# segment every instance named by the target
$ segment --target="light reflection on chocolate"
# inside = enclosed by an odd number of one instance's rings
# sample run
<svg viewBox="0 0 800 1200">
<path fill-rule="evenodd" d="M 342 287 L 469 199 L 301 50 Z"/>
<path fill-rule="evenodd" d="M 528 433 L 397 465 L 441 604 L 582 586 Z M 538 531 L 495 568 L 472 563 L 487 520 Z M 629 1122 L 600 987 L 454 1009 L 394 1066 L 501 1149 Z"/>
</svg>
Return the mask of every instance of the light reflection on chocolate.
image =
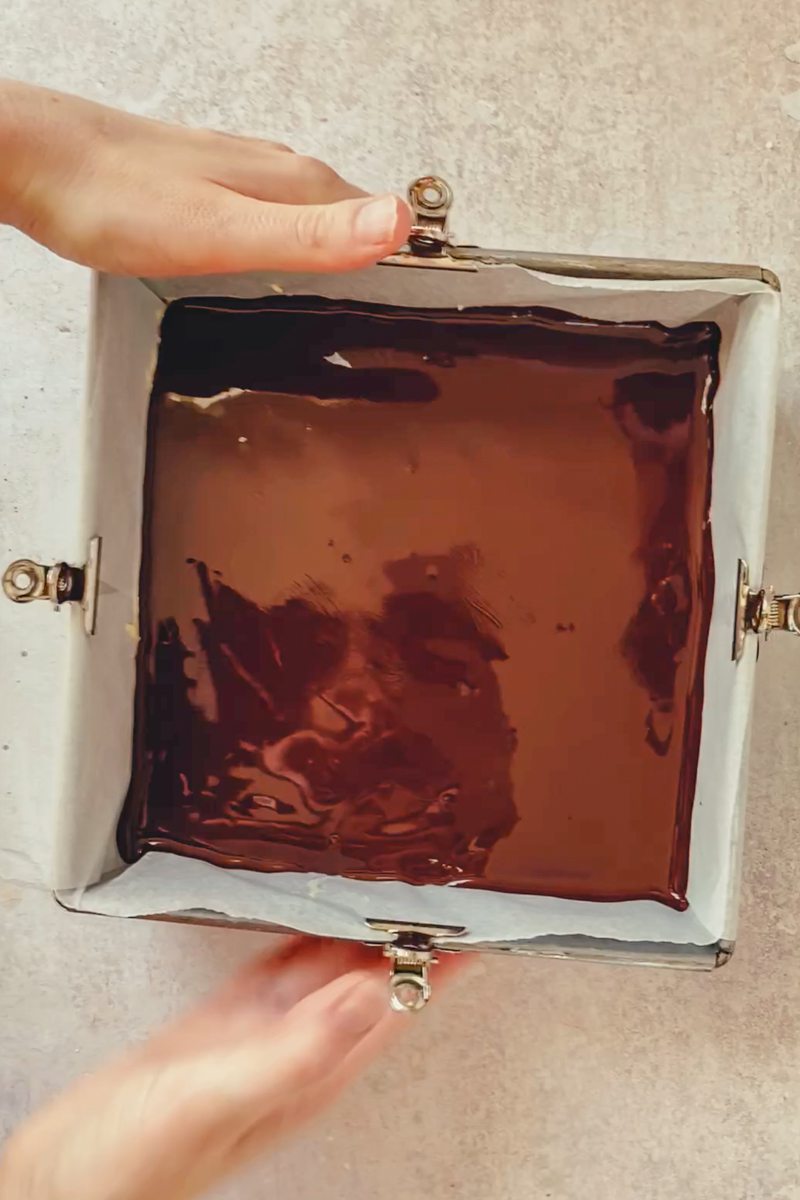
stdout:
<svg viewBox="0 0 800 1200">
<path fill-rule="evenodd" d="M 691 807 L 699 744 L 703 669 L 713 587 L 709 500 L 711 451 L 710 400 L 716 376 L 718 333 L 715 326 L 601 325 L 542 310 L 422 312 L 283 298 L 256 305 L 222 301 L 173 304 L 166 315 L 151 414 L 134 777 L 119 832 L 125 857 L 160 848 L 260 870 L 297 870 L 599 899 L 651 897 L 684 907 Z M 249 391 L 202 408 L 180 397 L 212 396 L 232 387 Z"/>
</svg>

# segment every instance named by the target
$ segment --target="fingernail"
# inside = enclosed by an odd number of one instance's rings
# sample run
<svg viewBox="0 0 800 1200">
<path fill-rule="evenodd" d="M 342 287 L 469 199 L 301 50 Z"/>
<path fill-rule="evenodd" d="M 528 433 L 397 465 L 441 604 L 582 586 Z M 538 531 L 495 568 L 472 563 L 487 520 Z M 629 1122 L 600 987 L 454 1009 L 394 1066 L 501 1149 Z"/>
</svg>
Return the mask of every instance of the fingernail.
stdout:
<svg viewBox="0 0 800 1200">
<path fill-rule="evenodd" d="M 353 1036 L 363 1036 L 378 1024 L 390 1010 L 385 979 L 372 972 L 353 972 L 339 980 L 339 987 L 329 996 L 326 1016 L 340 1028 Z"/>
<path fill-rule="evenodd" d="M 365 243 L 380 245 L 391 241 L 394 235 L 397 223 L 397 197 L 391 195 L 373 199 L 369 199 L 359 208 L 355 216 L 354 227 L 357 237 Z"/>
</svg>

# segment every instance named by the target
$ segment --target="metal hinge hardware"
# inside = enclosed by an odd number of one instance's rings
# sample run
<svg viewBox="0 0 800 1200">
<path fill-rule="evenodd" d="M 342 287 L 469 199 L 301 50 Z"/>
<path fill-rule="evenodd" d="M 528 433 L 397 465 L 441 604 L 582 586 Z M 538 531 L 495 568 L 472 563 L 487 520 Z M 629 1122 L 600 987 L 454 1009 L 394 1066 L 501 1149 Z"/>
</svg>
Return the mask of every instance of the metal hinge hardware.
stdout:
<svg viewBox="0 0 800 1200">
<path fill-rule="evenodd" d="M 373 930 L 394 935 L 394 940 L 384 944 L 383 953 L 390 960 L 391 970 L 389 983 L 391 1008 L 396 1012 L 405 1013 L 420 1011 L 427 1003 L 432 993 L 429 967 L 437 961 L 435 953 L 441 940 L 462 937 L 466 932 L 465 927 L 427 925 L 411 923 L 404 924 L 368 919 L 365 923 Z"/>
<path fill-rule="evenodd" d="M 430 175 L 422 177 L 411 183 L 408 190 L 408 197 L 413 216 L 413 223 L 409 238 L 409 244 L 413 253 L 424 256 L 442 254 L 450 240 L 448 230 L 448 219 L 453 197 L 452 189 L 442 178 Z"/>
<path fill-rule="evenodd" d="M 475 273 L 479 264 L 468 257 L 454 257 L 454 247 L 448 227 L 449 214 L 453 199 L 452 189 L 441 177 L 430 175 L 415 180 L 409 185 L 408 192 L 409 203 L 412 210 L 412 225 L 408 240 L 408 246 L 382 260 L 379 265 L 442 269 L 450 271 L 470 272 Z"/>
<path fill-rule="evenodd" d="M 85 565 L 73 566 L 63 562 L 48 566 L 27 558 L 18 559 L 11 563 L 3 573 L 2 584 L 5 595 L 14 603 L 25 604 L 38 600 L 48 601 L 58 610 L 63 604 L 76 603 L 83 609 L 85 631 L 91 635 L 95 632 L 101 538 L 93 537 L 89 542 Z"/>
<path fill-rule="evenodd" d="M 773 632 L 779 631 L 800 634 L 800 594 L 776 594 L 772 586 L 764 586 L 756 591 L 750 589 L 749 567 L 743 559 L 738 561 L 735 621 L 732 658 L 738 662 L 742 655 L 747 634 L 764 635 L 765 640 Z"/>
</svg>

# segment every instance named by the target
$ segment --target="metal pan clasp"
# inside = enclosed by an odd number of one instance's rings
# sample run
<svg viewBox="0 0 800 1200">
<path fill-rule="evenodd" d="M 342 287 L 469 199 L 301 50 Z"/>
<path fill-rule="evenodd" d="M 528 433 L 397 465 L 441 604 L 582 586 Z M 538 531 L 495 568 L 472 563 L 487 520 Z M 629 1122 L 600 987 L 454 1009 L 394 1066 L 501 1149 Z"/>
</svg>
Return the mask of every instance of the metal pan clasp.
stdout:
<svg viewBox="0 0 800 1200">
<path fill-rule="evenodd" d="M 430 175 L 421 177 L 410 184 L 408 191 L 408 197 L 413 215 L 413 223 L 409 238 L 410 249 L 416 254 L 423 255 L 441 254 L 449 242 L 448 221 L 453 198 L 453 191 L 441 177 Z"/>
<path fill-rule="evenodd" d="M 741 658 L 748 632 L 764 636 L 765 640 L 774 632 L 787 632 L 800 635 L 800 593 L 790 594 L 777 594 L 771 585 L 766 585 L 755 591 L 750 588 L 749 567 L 743 559 L 738 561 L 735 620 L 732 657 L 736 662 Z"/>
<path fill-rule="evenodd" d="M 367 919 L 366 924 L 373 930 L 394 935 L 394 940 L 384 944 L 383 953 L 390 961 L 389 997 L 391 1008 L 399 1013 L 410 1013 L 420 1011 L 428 1003 L 432 992 L 429 967 L 436 962 L 435 952 L 440 941 L 463 936 L 467 931 L 464 927 L 425 925 L 413 923 L 403 924 L 378 920 Z"/>
<path fill-rule="evenodd" d="M 95 536 L 89 540 L 85 564 L 78 566 L 72 566 L 65 562 L 49 565 L 41 564 L 30 558 L 19 559 L 9 564 L 2 576 L 2 588 L 7 598 L 16 604 L 26 604 L 41 600 L 48 601 L 57 609 L 66 604 L 79 604 L 83 610 L 85 632 L 90 635 L 95 632 L 99 576 L 101 538 Z"/>
</svg>

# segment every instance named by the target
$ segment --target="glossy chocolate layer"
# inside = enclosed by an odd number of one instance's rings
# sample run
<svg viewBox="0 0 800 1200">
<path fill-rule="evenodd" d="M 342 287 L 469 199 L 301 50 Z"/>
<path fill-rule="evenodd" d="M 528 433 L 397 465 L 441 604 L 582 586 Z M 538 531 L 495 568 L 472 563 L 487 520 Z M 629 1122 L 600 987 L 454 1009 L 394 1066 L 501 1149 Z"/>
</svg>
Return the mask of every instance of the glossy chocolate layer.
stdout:
<svg viewBox="0 0 800 1200">
<path fill-rule="evenodd" d="M 278 298 L 256 304 L 215 301 L 174 303 L 166 314 L 151 414 L 134 777 L 119 834 L 126 858 L 157 848 L 259 870 L 298 870 L 596 899 L 650 897 L 685 906 L 690 817 L 699 746 L 703 668 L 714 583 L 710 525 L 711 399 L 716 376 L 718 332 L 715 326 L 602 325 L 543 310 L 415 311 Z M 246 390 L 200 404 L 228 388 Z"/>
</svg>

